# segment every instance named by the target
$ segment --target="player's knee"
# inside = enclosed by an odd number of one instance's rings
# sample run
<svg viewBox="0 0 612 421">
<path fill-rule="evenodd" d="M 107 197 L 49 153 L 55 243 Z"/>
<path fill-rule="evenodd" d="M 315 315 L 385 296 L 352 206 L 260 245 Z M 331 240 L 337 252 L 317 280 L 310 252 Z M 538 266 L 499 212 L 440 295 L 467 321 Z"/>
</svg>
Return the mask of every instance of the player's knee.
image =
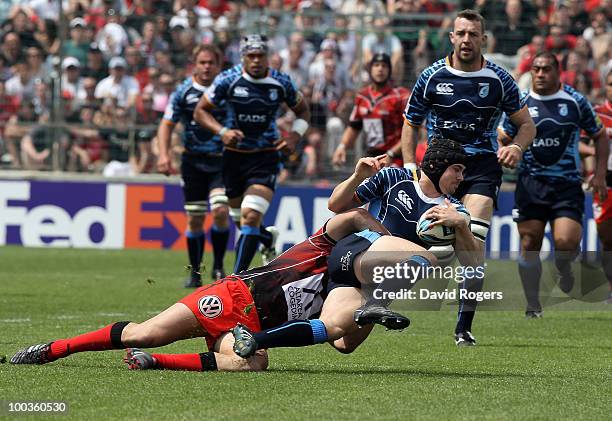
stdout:
<svg viewBox="0 0 612 421">
<path fill-rule="evenodd" d="M 122 343 L 127 347 L 154 347 L 159 346 L 159 337 L 155 331 L 156 330 L 141 324 L 131 324 L 126 327 L 122 333 Z"/>
<path fill-rule="evenodd" d="M 261 218 L 265 215 L 271 203 L 266 199 L 260 196 L 252 194 L 248 194 L 244 196 L 241 205 L 241 212 L 242 214 L 241 223 L 252 226 L 258 226 L 261 222 Z"/>
<path fill-rule="evenodd" d="M 564 251 L 574 251 L 578 249 L 580 239 L 573 238 L 572 236 L 567 236 L 563 235 L 554 238 L 555 250 Z"/>
<path fill-rule="evenodd" d="M 521 239 L 521 244 L 523 248 L 523 250 L 528 251 L 538 251 L 541 249 L 542 243 L 542 239 L 541 237 L 528 234 L 527 235 L 523 235 Z"/>
<path fill-rule="evenodd" d="M 243 207 L 242 212 L 241 225 L 246 225 L 247 226 L 255 227 L 260 226 L 263 214 L 251 209 L 244 209 Z"/>
<path fill-rule="evenodd" d="M 212 210 L 213 221 L 215 225 L 221 228 L 226 228 L 228 225 L 229 210 L 228 210 L 227 206 L 222 206 L 224 207 L 219 207 Z"/>
<path fill-rule="evenodd" d="M 358 347 L 358 345 L 347 345 L 343 343 L 342 345 L 336 345 L 335 348 L 337 351 L 343 354 L 349 354 L 355 351 Z"/>
<path fill-rule="evenodd" d="M 193 232 L 197 232 L 202 231 L 204 219 L 204 215 L 188 215 L 187 219 L 187 223 L 189 231 Z"/>
</svg>

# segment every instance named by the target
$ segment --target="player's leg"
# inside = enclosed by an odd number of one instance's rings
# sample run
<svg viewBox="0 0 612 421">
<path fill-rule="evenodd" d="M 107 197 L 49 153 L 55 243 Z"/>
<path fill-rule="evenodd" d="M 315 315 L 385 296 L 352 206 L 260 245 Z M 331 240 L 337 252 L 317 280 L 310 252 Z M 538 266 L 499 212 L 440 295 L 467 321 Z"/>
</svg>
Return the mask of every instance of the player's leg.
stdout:
<svg viewBox="0 0 612 421">
<path fill-rule="evenodd" d="M 491 196 L 480 194 L 471 193 L 463 196 L 462 200 L 471 217 L 470 228 L 476 239 L 479 240 L 478 261 L 484 263 L 485 251 L 485 243 L 489 228 L 494 206 L 494 201 Z M 456 342 L 459 344 L 466 344 L 474 345 L 475 341 L 471 333 L 474 316 L 477 303 L 476 299 L 461 299 L 458 314 L 458 320 L 455 328 Z M 467 278 L 459 287 L 471 291 L 480 291 L 483 286 L 484 277 L 475 276 Z"/>
<path fill-rule="evenodd" d="M 240 356 L 245 357 L 253 355 L 256 350 L 283 347 L 300 347 L 329 342 L 340 350 L 350 352 L 360 344 L 356 338 L 349 338 L 346 343 L 342 342 L 334 343 L 344 336 L 354 333 L 359 328 L 353 320 L 353 312 L 363 303 L 364 299 L 359 289 L 340 285 L 336 285 L 329 293 L 322 307 L 321 314 L 318 319 L 289 321 L 279 326 L 253 333 L 242 326 L 238 326 L 232 330 L 236 342 L 233 350 Z M 360 336 L 362 342 L 366 338 L 373 326 L 364 327 L 364 335 Z"/>
<path fill-rule="evenodd" d="M 608 304 L 612 304 L 612 219 L 607 219 L 597 224 L 598 235 L 602 245 L 602 264 L 604 272 L 609 284 L 609 293 L 606 301 Z"/>
<path fill-rule="evenodd" d="M 249 186 L 245 192 L 241 205 L 240 236 L 236 248 L 236 263 L 234 267 L 234 273 L 238 273 L 249 268 L 250 263 L 258 249 L 260 242 L 266 247 L 272 246 L 273 235 L 262 226 L 263 217 L 269 206 L 273 196 L 274 192 L 270 187 L 263 185 L 256 184 Z"/>
<path fill-rule="evenodd" d="M 219 280 L 225 276 L 223 263 L 229 237 L 229 217 L 228 200 L 223 187 L 216 187 L 211 190 L 209 198 L 210 207 L 210 211 L 213 217 L 213 224 L 211 230 L 211 241 L 213 249 L 213 259 L 212 280 Z"/>
<path fill-rule="evenodd" d="M 50 343 L 29 347 L 15 354 L 11 362 L 17 364 L 42 364 L 66 357 L 71 354 L 88 351 L 100 351 L 116 349 L 123 349 L 127 347 L 159 347 L 183 339 L 204 336 L 205 333 L 191 310 L 183 304 L 177 303 L 154 317 L 142 323 L 124 322 L 117 322 L 100 329 L 70 338 L 56 340 Z"/>
<path fill-rule="evenodd" d="M 253 356 L 246 359 L 240 357 L 233 352 L 234 337 L 229 333 L 225 333 L 215 343 L 214 350 L 202 353 L 180 354 L 167 354 L 151 353 L 135 348 L 127 349 L 124 361 L 130 369 L 159 369 L 189 371 L 261 371 L 266 369 L 268 365 L 268 359 L 266 350 L 257 350 Z"/>
<path fill-rule="evenodd" d="M 203 224 L 206 213 L 208 209 L 208 182 L 206 173 L 200 171 L 193 165 L 189 156 L 183 155 L 181 166 L 181 173 L 183 181 L 184 206 L 187 216 L 187 229 L 186 236 L 187 246 L 190 268 L 190 275 L 185 284 L 186 288 L 195 288 L 202 285 L 201 278 L 201 265 L 205 244 L 205 235 L 203 231 Z"/>
<path fill-rule="evenodd" d="M 569 293 L 573 287 L 574 281 L 574 276 L 572 271 L 571 264 L 579 252 L 582 235 L 582 226 L 580 222 L 568 217 L 560 217 L 551 222 L 555 252 L 555 262 L 559 275 L 559 287 L 564 293 Z"/>
<path fill-rule="evenodd" d="M 541 316 L 542 309 L 539 297 L 539 285 L 542 271 L 542 267 L 539 253 L 541 249 L 546 223 L 547 222 L 535 219 L 529 219 L 517 223 L 521 244 L 521 253 L 518 264 L 519 274 L 527 302 L 526 312 L 526 316 L 536 318 Z"/>
</svg>

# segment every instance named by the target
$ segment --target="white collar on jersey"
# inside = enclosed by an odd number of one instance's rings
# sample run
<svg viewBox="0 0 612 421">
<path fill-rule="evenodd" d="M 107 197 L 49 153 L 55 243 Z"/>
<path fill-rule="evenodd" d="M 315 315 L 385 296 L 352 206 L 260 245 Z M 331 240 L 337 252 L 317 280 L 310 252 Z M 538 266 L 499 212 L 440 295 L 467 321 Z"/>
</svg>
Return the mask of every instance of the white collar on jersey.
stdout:
<svg viewBox="0 0 612 421">
<path fill-rule="evenodd" d="M 423 191 L 421 189 L 418 180 L 413 180 L 412 182 L 417 193 L 420 199 L 425 202 L 431 204 L 435 204 L 437 205 L 444 204 L 445 195 L 442 195 L 436 198 L 431 198 L 425 195 Z"/>
<path fill-rule="evenodd" d="M 445 58 L 445 66 L 448 71 L 453 74 L 457 76 L 469 77 L 480 76 L 492 76 L 496 77 L 495 73 L 487 67 L 487 61 L 481 56 L 482 67 L 478 70 L 469 72 L 456 69 L 456 68 L 452 67 L 451 63 L 451 59 L 452 53 Z"/>
<path fill-rule="evenodd" d="M 564 91 L 563 86 L 561 86 L 559 90 L 553 94 L 549 95 L 540 95 L 536 93 L 532 90 L 529 91 L 529 96 L 537 100 L 544 101 L 556 99 L 569 99 L 573 101 L 573 99 L 568 93 Z"/>
<path fill-rule="evenodd" d="M 268 75 L 266 77 L 262 78 L 255 78 L 250 75 L 245 71 L 243 71 L 242 75 L 244 79 L 248 81 L 249 82 L 256 84 L 268 84 L 277 85 L 281 87 L 283 86 L 276 80 Z"/>
<path fill-rule="evenodd" d="M 195 78 L 192 78 L 192 84 L 195 89 L 199 91 L 204 92 L 209 88 L 196 82 Z"/>
</svg>

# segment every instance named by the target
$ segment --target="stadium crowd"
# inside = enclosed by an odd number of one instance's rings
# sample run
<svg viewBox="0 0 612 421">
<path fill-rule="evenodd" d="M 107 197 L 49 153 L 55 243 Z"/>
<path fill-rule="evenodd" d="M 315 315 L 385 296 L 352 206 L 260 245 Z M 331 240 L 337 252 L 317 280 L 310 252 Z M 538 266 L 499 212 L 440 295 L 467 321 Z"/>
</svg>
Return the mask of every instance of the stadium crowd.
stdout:
<svg viewBox="0 0 612 421">
<path fill-rule="evenodd" d="M 98 172 L 113 176 L 155 172 L 157 149 L 155 139 L 157 125 L 177 85 L 191 74 L 190 52 L 200 43 L 215 43 L 225 54 L 224 69 L 240 63 L 239 44 L 241 35 L 251 32 L 265 33 L 269 38 L 271 66 L 288 73 L 309 100 L 312 118 L 310 128 L 296 152 L 285 158 L 285 169 L 280 181 L 292 177 L 318 179 L 330 176 L 332 156 L 347 125 L 357 90 L 369 80 L 365 65 L 376 52 L 386 52 L 391 58 L 394 84 L 411 89 L 418 74 L 433 61 L 451 50 L 447 38 L 454 10 L 469 7 L 479 10 L 488 21 L 486 55 L 512 72 L 522 89 L 530 85 L 529 69 L 536 53 L 546 50 L 555 53 L 563 67 L 561 79 L 596 103 L 603 102 L 603 79 L 612 67 L 612 2 L 608 0 L 508 0 L 445 1 L 433 0 L 268 0 L 231 1 L 227 0 L 63 0 L 6 0 L 0 6 L 0 146 L 2 168 L 43 169 Z M 279 127 L 288 131 L 295 116 L 290 111 L 279 117 Z M 178 129 L 171 140 L 175 159 L 180 159 L 181 143 Z"/>
</svg>

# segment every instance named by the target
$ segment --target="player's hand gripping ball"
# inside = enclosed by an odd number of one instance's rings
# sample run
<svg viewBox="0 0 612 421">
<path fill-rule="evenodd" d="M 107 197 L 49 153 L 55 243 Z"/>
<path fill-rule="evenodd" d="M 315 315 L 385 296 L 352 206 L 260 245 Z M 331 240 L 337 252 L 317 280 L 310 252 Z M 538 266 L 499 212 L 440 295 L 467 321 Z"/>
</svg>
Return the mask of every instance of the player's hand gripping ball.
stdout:
<svg viewBox="0 0 612 421">
<path fill-rule="evenodd" d="M 426 211 L 420 218 L 417 224 L 417 234 L 422 241 L 431 246 L 444 246 L 453 244 L 455 240 L 455 228 L 441 224 L 433 224 L 437 219 L 430 217 Z M 470 221 L 471 219 L 469 213 L 461 206 L 453 205 L 465 220 L 469 228 Z"/>
</svg>

